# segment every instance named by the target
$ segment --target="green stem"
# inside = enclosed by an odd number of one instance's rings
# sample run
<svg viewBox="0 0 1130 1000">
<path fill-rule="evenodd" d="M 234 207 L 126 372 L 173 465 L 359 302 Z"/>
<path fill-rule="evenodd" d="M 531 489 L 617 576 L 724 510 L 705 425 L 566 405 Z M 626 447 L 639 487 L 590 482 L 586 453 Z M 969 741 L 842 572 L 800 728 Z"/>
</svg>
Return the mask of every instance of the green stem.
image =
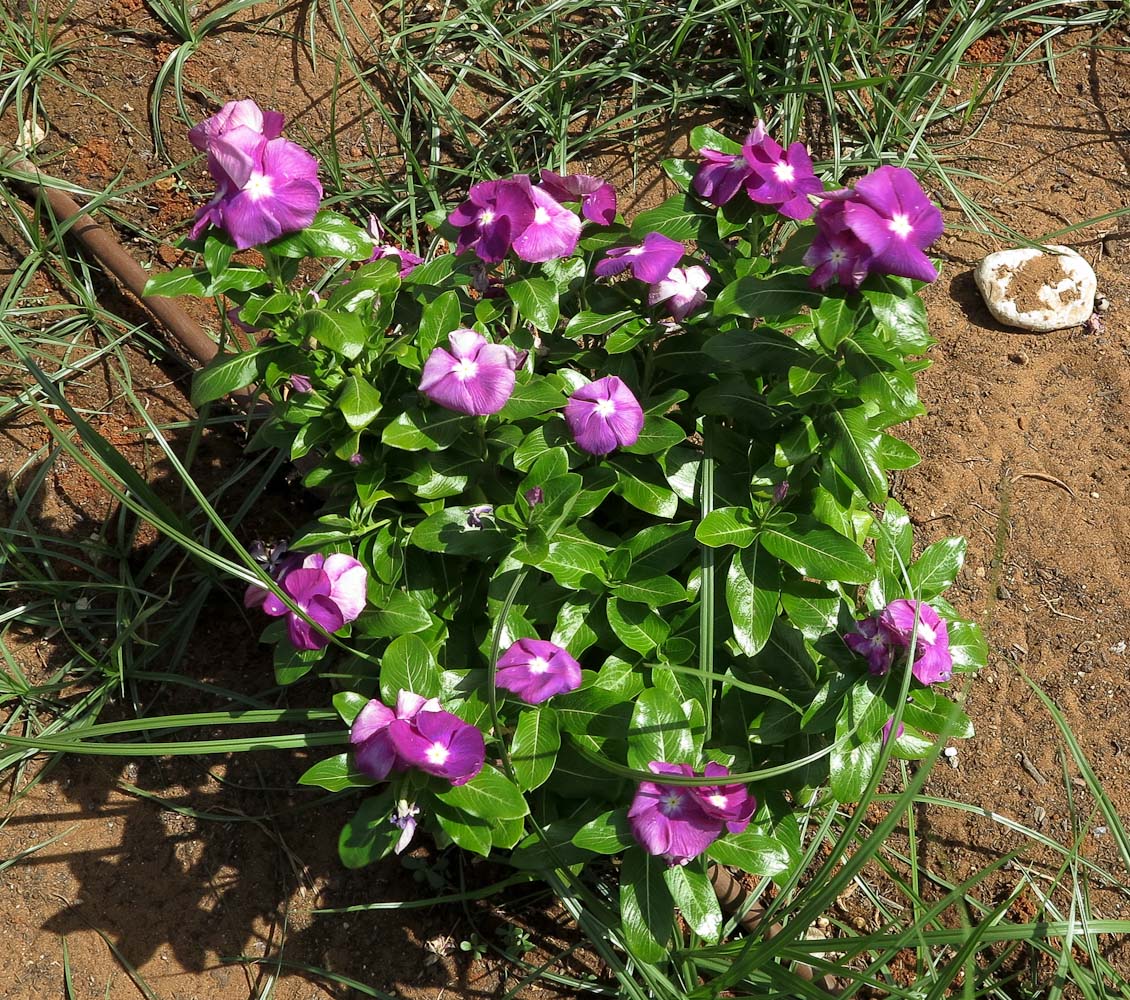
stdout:
<svg viewBox="0 0 1130 1000">
<path fill-rule="evenodd" d="M 705 742 L 710 742 L 712 729 L 714 627 L 715 617 L 715 549 L 709 546 L 700 545 L 701 585 L 700 596 L 699 651 L 699 672 L 704 686 Z M 712 425 L 707 421 L 703 421 L 703 451 L 700 505 L 700 520 L 704 520 L 713 510 L 714 492 L 714 459 L 712 455 Z"/>
</svg>

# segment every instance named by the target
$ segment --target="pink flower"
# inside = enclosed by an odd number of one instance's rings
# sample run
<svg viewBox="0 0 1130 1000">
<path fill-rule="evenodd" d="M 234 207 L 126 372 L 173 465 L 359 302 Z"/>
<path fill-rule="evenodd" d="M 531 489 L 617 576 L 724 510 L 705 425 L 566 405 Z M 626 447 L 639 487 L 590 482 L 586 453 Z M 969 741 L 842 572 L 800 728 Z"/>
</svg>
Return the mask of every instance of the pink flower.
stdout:
<svg viewBox="0 0 1130 1000">
<path fill-rule="evenodd" d="M 795 220 L 808 219 L 815 209 L 808 196 L 823 192 L 823 184 L 815 175 L 809 155 L 803 144 L 797 142 L 784 149 L 766 133 L 763 122 L 759 121 L 743 146 L 743 156 L 751 172 L 745 183 L 747 195 L 755 202 L 776 207 L 780 214 Z"/>
<path fill-rule="evenodd" d="M 252 100 L 241 100 L 227 103 L 214 115 L 190 129 L 188 135 L 190 143 L 198 150 L 208 151 L 213 141 L 222 137 L 228 132 L 239 127 L 245 127 L 269 140 L 280 136 L 285 119 L 281 113 L 273 111 L 264 111 Z"/>
<path fill-rule="evenodd" d="M 425 707 L 409 719 L 395 718 L 389 724 L 388 731 L 397 757 L 405 765 L 445 779 L 457 786 L 465 784 L 479 774 L 485 762 L 485 745 L 482 732 L 475 726 L 442 709 Z"/>
<path fill-rule="evenodd" d="M 534 214 L 531 222 L 513 242 L 513 249 L 520 259 L 529 262 L 541 263 L 570 255 L 575 249 L 581 232 L 581 222 L 574 213 L 564 208 L 542 187 L 531 187 L 530 192 L 534 205 Z"/>
<path fill-rule="evenodd" d="M 652 284 L 661 280 L 680 262 L 685 251 L 684 245 L 657 232 L 651 232 L 646 235 L 641 245 L 608 249 L 604 258 L 594 266 L 594 273 L 600 277 L 610 277 L 630 268 L 633 277 Z"/>
<path fill-rule="evenodd" d="M 391 772 L 406 770 L 409 765 L 397 755 L 389 730 L 391 723 L 397 719 L 411 724 L 420 712 L 441 712 L 440 702 L 436 698 L 426 699 L 415 693 L 402 690 L 398 694 L 395 711 L 375 699 L 369 701 L 355 718 L 350 730 L 350 743 L 354 748 L 356 764 L 359 770 L 375 780 L 384 780 Z"/>
<path fill-rule="evenodd" d="M 709 274 L 700 266 L 694 265 L 686 268 L 672 268 L 666 277 L 651 286 L 648 295 L 648 303 L 652 306 L 665 302 L 669 313 L 674 319 L 681 321 L 691 312 L 707 301 L 704 290 L 710 281 Z"/>
<path fill-rule="evenodd" d="M 409 251 L 391 244 L 387 244 L 380 242 L 384 239 L 383 228 L 375 216 L 370 215 L 368 229 L 376 244 L 369 262 L 395 256 L 400 263 L 399 277 L 404 278 L 423 263 L 423 258 Z"/>
<path fill-rule="evenodd" d="M 245 249 L 303 229 L 313 221 L 321 200 L 322 188 L 317 178 L 318 163 L 305 149 L 283 138 L 271 138 L 245 125 L 236 125 L 208 138 L 208 168 L 217 184 L 217 192 L 211 202 L 197 210 L 192 235 L 196 239 L 210 223 L 223 229 L 239 249 Z"/>
<path fill-rule="evenodd" d="M 730 201 L 752 176 L 752 169 L 742 154 L 727 154 L 711 149 L 705 148 L 699 151 L 705 161 L 699 167 L 692 181 L 693 188 L 704 200 L 716 206 L 721 206 Z"/>
<path fill-rule="evenodd" d="M 451 352 L 439 346 L 433 350 L 425 362 L 419 387 L 433 402 L 453 411 L 470 415 L 486 415 L 496 413 L 504 407 L 514 389 L 519 357 L 512 347 L 489 343 L 481 334 L 469 329 L 458 329 L 448 335 Z"/>
<path fill-rule="evenodd" d="M 833 281 L 850 290 L 856 290 L 869 273 L 872 255 L 869 249 L 847 225 L 844 206 L 855 196 L 848 190 L 825 193 L 815 215 L 816 236 L 803 258 L 803 263 L 814 269 L 808 281 L 812 287 L 822 289 L 828 287 Z"/>
<path fill-rule="evenodd" d="M 448 222 L 459 230 L 456 252 L 460 255 L 472 249 L 482 261 L 489 263 L 501 262 L 517 238 L 534 222 L 535 204 L 529 178 L 523 174 L 509 179 L 481 182 L 472 186 L 468 193 L 468 198 L 449 215 Z"/>
<path fill-rule="evenodd" d="M 315 553 L 306 556 L 300 563 L 285 570 L 278 578 L 279 587 L 304 614 L 295 613 L 274 593 L 266 592 L 261 602 L 262 611 L 273 617 L 287 617 L 288 638 L 296 648 L 304 650 L 323 649 L 330 641 L 325 633 L 334 633 L 359 616 L 366 602 L 367 575 L 364 566 L 351 556 L 335 553 L 328 556 Z M 253 596 L 250 587 L 245 603 Z"/>
<path fill-rule="evenodd" d="M 571 202 L 580 201 L 582 213 L 587 220 L 604 225 L 610 225 L 615 220 L 616 210 L 616 194 L 611 184 L 599 178 L 585 174 L 572 174 L 563 176 L 546 169 L 542 169 L 540 186 L 559 202 Z"/>
<path fill-rule="evenodd" d="M 629 447 L 637 441 L 644 423 L 644 415 L 641 407 L 629 388 L 617 376 L 607 376 L 576 389 L 565 406 L 565 420 L 576 443 L 582 450 L 595 455 L 605 455 L 620 447 Z"/>
<path fill-rule="evenodd" d="M 531 704 L 542 703 L 554 695 L 573 691 L 580 687 L 582 681 L 581 666 L 566 650 L 548 641 L 524 638 L 515 642 L 498 658 L 496 676 L 497 686 L 509 691 Z"/>
<path fill-rule="evenodd" d="M 684 865 L 701 854 L 725 832 L 740 832 L 745 829 L 756 807 L 756 800 L 742 785 L 700 787 L 664 784 L 660 782 L 645 781 L 640 783 L 627 815 L 635 839 L 652 855 L 664 857 L 671 865 Z M 691 765 L 651 762 L 648 768 L 657 775 L 697 776 Z M 710 763 L 704 776 L 729 775 L 728 768 Z"/>
<path fill-rule="evenodd" d="M 902 651 L 910 650 L 917 617 L 917 638 L 913 640 L 914 650 L 913 675 L 921 683 L 926 685 L 949 680 L 953 669 L 946 624 L 932 607 L 923 602 L 900 599 L 892 602 L 876 617 L 871 617 L 856 623 L 857 632 L 844 635 L 844 641 L 853 651 L 867 659 L 870 671 L 875 674 L 886 674 Z"/>
</svg>

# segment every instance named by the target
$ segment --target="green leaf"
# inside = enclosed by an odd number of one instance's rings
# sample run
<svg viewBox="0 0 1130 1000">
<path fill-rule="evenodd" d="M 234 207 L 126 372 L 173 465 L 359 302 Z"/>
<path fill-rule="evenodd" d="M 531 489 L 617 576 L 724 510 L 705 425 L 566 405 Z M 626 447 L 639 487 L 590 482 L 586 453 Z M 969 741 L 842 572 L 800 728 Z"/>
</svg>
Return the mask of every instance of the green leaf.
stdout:
<svg viewBox="0 0 1130 1000">
<path fill-rule="evenodd" d="M 319 787 L 335 793 L 351 787 L 369 787 L 375 784 L 374 780 L 352 767 L 351 753 L 347 752 L 318 762 L 306 770 L 298 779 L 298 784 Z"/>
<path fill-rule="evenodd" d="M 650 762 L 655 761 L 671 763 L 695 763 L 696 743 L 687 715 L 679 701 L 670 694 L 657 688 L 643 690 L 635 701 L 630 728 L 627 733 L 629 766 L 646 771 Z"/>
<path fill-rule="evenodd" d="M 369 699 L 359 693 L 347 691 L 343 691 L 333 695 L 332 702 L 334 707 L 347 725 L 351 725 L 357 716 L 368 703 Z"/>
<path fill-rule="evenodd" d="M 579 522 L 574 525 L 558 530 L 551 541 L 548 556 L 540 561 L 540 568 L 554 577 L 558 584 L 569 589 L 585 591 L 594 580 L 598 585 L 606 583 L 603 566 L 607 549 L 592 541 L 584 527 L 589 522 Z"/>
<path fill-rule="evenodd" d="M 860 800 L 875 771 L 881 750 L 880 739 L 870 739 L 862 742 L 850 737 L 845 744 L 835 745 L 829 757 L 830 789 L 837 800 L 843 803 L 852 803 Z"/>
<path fill-rule="evenodd" d="M 553 282 L 545 278 L 530 278 L 517 281 L 506 286 L 507 295 L 516 306 L 521 317 L 541 332 L 552 332 L 558 323 L 560 316 L 557 288 Z"/>
<path fill-rule="evenodd" d="M 523 371 L 518 374 L 515 387 L 508 401 L 498 415 L 500 419 L 510 421 L 522 420 L 563 406 L 565 402 L 565 396 L 555 384 L 555 380 Z"/>
<path fill-rule="evenodd" d="M 236 354 L 220 354 L 206 367 L 195 374 L 192 385 L 191 398 L 193 406 L 197 408 L 247 386 L 257 381 L 270 358 L 280 352 L 280 346 L 270 347 L 258 347 Z"/>
<path fill-rule="evenodd" d="M 741 329 L 725 332 L 712 337 L 704 344 L 703 351 L 709 356 L 735 369 L 751 371 L 756 374 L 787 371 L 791 367 L 811 367 L 820 356 L 778 331 L 768 327 L 758 327 L 752 330 Z"/>
<path fill-rule="evenodd" d="M 665 452 L 670 448 L 683 442 L 686 438 L 686 432 L 675 422 L 658 415 L 647 416 L 639 437 L 634 444 L 623 449 L 627 453 L 643 455 Z"/>
<path fill-rule="evenodd" d="M 501 556 L 512 543 L 508 530 L 500 521 L 491 517 L 482 517 L 480 528 L 468 525 L 469 507 L 448 507 L 426 518 L 412 529 L 409 538 L 410 544 L 426 551 L 445 553 L 450 555 Z"/>
<path fill-rule="evenodd" d="M 416 595 L 408 591 L 396 589 L 382 602 L 380 607 L 362 613 L 354 625 L 354 633 L 377 638 L 388 638 L 421 632 L 430 627 L 432 623 L 432 617 Z"/>
<path fill-rule="evenodd" d="M 426 358 L 435 347 L 446 340 L 447 336 L 462 326 L 460 302 L 458 295 L 454 290 L 448 290 L 424 306 L 419 324 L 416 340 L 421 358 Z"/>
<path fill-rule="evenodd" d="M 441 690 L 441 672 L 427 644 L 416 635 L 397 636 L 389 645 L 382 658 L 380 672 L 380 685 L 382 699 L 387 706 L 395 705 L 400 691 L 408 691 L 426 698 L 438 697 Z"/>
<path fill-rule="evenodd" d="M 871 503 L 884 504 L 888 493 L 888 484 L 879 457 L 882 435 L 870 427 L 865 407 L 855 407 L 850 409 L 833 411 L 831 415 L 832 441 L 829 453 L 832 459 L 839 468 L 864 494 Z"/>
<path fill-rule="evenodd" d="M 901 292 L 875 291 L 865 289 L 862 293 L 880 324 L 886 340 L 895 348 L 903 353 L 922 353 L 934 342 L 929 333 L 925 304 L 919 295 Z"/>
<path fill-rule="evenodd" d="M 955 670 L 978 670 L 987 666 L 988 650 L 984 634 L 978 625 L 968 622 L 951 621 L 948 625 L 949 641 L 949 648 Z"/>
<path fill-rule="evenodd" d="M 346 868 L 355 869 L 362 868 L 383 858 L 392 852 L 402 831 L 389 821 L 393 806 L 393 795 L 390 790 L 377 795 L 365 798 L 354 814 L 343 826 L 338 843 L 339 855 L 342 863 Z"/>
<path fill-rule="evenodd" d="M 916 688 L 911 691 L 909 701 L 904 708 L 903 719 L 905 723 L 921 731 L 936 734 L 942 741 L 952 738 L 967 739 L 974 735 L 974 726 L 960 706 L 948 700 L 940 690 L 935 688 Z"/>
<path fill-rule="evenodd" d="M 698 152 L 704 149 L 709 149 L 731 155 L 742 155 L 742 144 L 728 137 L 709 126 L 696 126 L 691 130 L 690 141 L 691 147 Z"/>
<path fill-rule="evenodd" d="M 669 627 L 661 617 L 645 605 L 608 598 L 606 605 L 606 615 L 609 623 L 618 638 L 627 646 L 642 655 L 647 654 L 666 639 L 669 633 Z"/>
<path fill-rule="evenodd" d="M 684 866 L 670 866 L 664 872 L 665 880 L 674 902 L 695 934 L 709 943 L 718 942 L 722 928 L 722 915 L 717 894 L 701 865 L 701 863 Z"/>
<path fill-rule="evenodd" d="M 911 592 L 916 598 L 927 601 L 939 595 L 954 583 L 963 565 L 966 552 L 966 540 L 962 537 L 951 537 L 936 542 L 927 547 L 909 569 Z"/>
<path fill-rule="evenodd" d="M 433 801 L 433 813 L 441 828 L 457 846 L 483 857 L 488 857 L 492 846 L 492 824 L 485 819 L 470 816 L 449 806 L 437 796 Z"/>
<path fill-rule="evenodd" d="M 312 309 L 300 314 L 298 321 L 298 329 L 302 335 L 311 337 L 324 346 L 350 360 L 355 359 L 365 347 L 367 336 L 366 326 L 361 316 L 353 313 L 332 311 L 325 309 Z"/>
<path fill-rule="evenodd" d="M 512 781 L 490 764 L 485 764 L 477 776 L 465 784 L 451 787 L 436 793 L 436 797 L 451 807 L 469 815 L 488 820 L 520 819 L 528 814 L 528 807 L 522 793 Z"/>
<path fill-rule="evenodd" d="M 264 272 L 257 268 L 239 267 L 229 267 L 211 282 L 206 290 L 206 294 L 212 296 L 218 295 L 231 291 L 249 291 L 269 284 L 269 278 Z"/>
<path fill-rule="evenodd" d="M 687 601 L 687 588 L 673 577 L 662 575 L 646 575 L 646 570 L 642 573 L 634 571 L 630 573 L 625 581 L 613 587 L 613 592 L 617 598 L 654 607 L 659 607 Z"/>
<path fill-rule="evenodd" d="M 753 524 L 748 508 L 740 507 L 722 507 L 710 512 L 701 521 L 695 531 L 695 538 L 704 545 L 715 548 L 727 545 L 732 545 L 742 548 L 749 546 L 757 536 L 757 531 Z"/>
<path fill-rule="evenodd" d="M 598 854 L 611 855 L 632 847 L 637 843 L 631 829 L 627 816 L 627 810 L 622 808 L 603 813 L 582 826 L 572 837 L 572 843 L 576 846 Z"/>
<path fill-rule="evenodd" d="M 430 407 L 424 411 L 413 404 L 382 429 L 381 444 L 405 451 L 440 451 L 450 446 L 464 430 L 473 426 L 472 418 L 437 407 Z"/>
<path fill-rule="evenodd" d="M 273 658 L 275 681 L 281 686 L 289 686 L 308 674 L 324 655 L 324 650 L 299 650 L 286 643 L 279 643 L 275 648 Z"/>
<path fill-rule="evenodd" d="M 637 214 L 631 225 L 631 234 L 638 241 L 651 232 L 658 232 L 671 239 L 682 242 L 698 238 L 705 225 L 712 225 L 712 221 L 700 203 L 691 196 L 680 194 L 670 198 L 657 207 Z"/>
<path fill-rule="evenodd" d="M 636 313 L 632 310 L 621 310 L 611 313 L 604 313 L 582 310 L 573 316 L 566 325 L 564 336 L 572 340 L 579 340 L 584 337 L 600 336 L 608 333 L 623 324 L 636 318 Z"/>
<path fill-rule="evenodd" d="M 896 437 L 884 433 L 880 442 L 879 461 L 883 468 L 887 470 L 901 470 L 913 468 L 921 462 L 921 456 L 912 446 Z"/>
<path fill-rule="evenodd" d="M 777 612 L 780 589 L 780 581 L 776 562 L 757 544 L 734 553 L 727 575 L 725 596 L 730 615 L 735 641 L 746 656 L 755 656 L 768 641 Z"/>
<path fill-rule="evenodd" d="M 524 710 L 519 718 L 510 749 L 511 761 L 520 790 L 531 791 L 544 783 L 552 772 L 561 743 L 560 731 L 556 713 L 552 707 L 543 707 Z"/>
<path fill-rule="evenodd" d="M 841 609 L 846 604 L 840 596 L 818 582 L 794 579 L 785 582 L 782 587 L 781 602 L 790 622 L 800 630 L 806 640 L 813 642 L 836 629 Z"/>
<path fill-rule="evenodd" d="M 843 583 L 868 583 L 874 576 L 874 568 L 862 549 L 839 533 L 810 518 L 798 516 L 796 522 L 787 526 L 773 524 L 763 527 L 759 540 L 765 549 L 804 575 L 820 580 L 837 581 Z"/>
<path fill-rule="evenodd" d="M 754 277 L 740 278 L 726 286 L 715 299 L 714 316 L 770 317 L 799 313 L 804 307 L 817 308 L 823 300 L 822 293 L 811 289 L 805 276 L 792 274 L 784 274 L 765 279 Z"/>
<path fill-rule="evenodd" d="M 578 658 L 599 639 L 592 625 L 596 612 L 594 599 L 571 595 L 561 604 L 550 641 L 568 651 L 574 658 Z"/>
<path fill-rule="evenodd" d="M 289 258 L 316 257 L 337 257 L 349 260 L 367 260 L 373 252 L 374 242 L 371 236 L 345 216 L 328 210 L 318 211 L 313 221 L 303 230 L 280 238 L 267 245 L 270 253 Z"/>
<path fill-rule="evenodd" d="M 381 410 L 381 396 L 378 390 L 356 373 L 345 380 L 335 405 L 344 417 L 349 427 L 354 431 L 361 430 L 374 420 Z"/>
<path fill-rule="evenodd" d="M 653 459 L 649 462 L 636 458 L 624 456 L 608 459 L 608 464 L 615 470 L 617 477 L 616 492 L 631 505 L 649 514 L 668 519 L 674 517 L 678 508 L 678 497 L 664 482 L 660 469 Z"/>
<path fill-rule="evenodd" d="M 161 296 L 174 297 L 182 295 L 191 295 L 197 297 L 206 297 L 207 293 L 206 289 L 210 283 L 210 276 L 206 270 L 183 267 L 177 267 L 165 273 L 149 277 L 143 290 L 143 296 Z"/>
<path fill-rule="evenodd" d="M 630 720 L 631 708 L 619 691 L 592 685 L 556 698 L 554 705 L 561 730 L 580 738 L 580 742 L 593 748 L 598 748 L 601 741 L 611 738 L 622 740 Z"/>
<path fill-rule="evenodd" d="M 843 298 L 828 298 L 817 308 L 811 311 L 811 315 L 818 342 L 830 353 L 834 352 L 841 342 L 851 337 L 855 326 L 855 310 Z"/>
<path fill-rule="evenodd" d="M 629 951 L 638 961 L 657 964 L 667 959 L 667 944 L 672 934 L 674 904 L 662 874 L 668 866 L 663 859 L 647 854 L 639 846 L 625 850 L 620 870 L 620 913 L 625 942 Z"/>
<path fill-rule="evenodd" d="M 695 540 L 691 530 L 692 523 L 688 521 L 679 523 L 661 523 L 647 527 L 631 535 L 622 546 L 633 556 L 633 565 L 638 572 L 667 573 L 682 565 L 695 548 Z"/>
<path fill-rule="evenodd" d="M 766 835 L 747 830 L 740 834 L 724 836 L 714 842 L 707 850 L 707 855 L 718 863 L 734 867 L 757 876 L 773 876 L 788 869 L 790 862 L 788 850 L 780 842 Z"/>
</svg>

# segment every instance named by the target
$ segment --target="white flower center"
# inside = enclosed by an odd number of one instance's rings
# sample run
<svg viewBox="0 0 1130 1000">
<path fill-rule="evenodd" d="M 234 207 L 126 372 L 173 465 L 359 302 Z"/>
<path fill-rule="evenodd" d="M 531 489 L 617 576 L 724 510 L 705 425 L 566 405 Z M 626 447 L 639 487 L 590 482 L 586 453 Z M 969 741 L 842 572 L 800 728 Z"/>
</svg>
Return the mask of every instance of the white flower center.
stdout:
<svg viewBox="0 0 1130 1000">
<path fill-rule="evenodd" d="M 795 179 L 795 171 L 794 167 L 786 162 L 782 161 L 776 164 L 773 168 L 774 175 L 779 182 L 784 183 L 792 183 Z"/>
<path fill-rule="evenodd" d="M 920 619 L 918 623 L 918 640 L 920 644 L 931 645 L 935 644 L 937 640 L 936 630 Z"/>
<path fill-rule="evenodd" d="M 495 213 L 489 209 L 484 209 L 479 217 L 479 221 L 482 226 L 489 226 L 493 221 L 495 217 Z"/>
<path fill-rule="evenodd" d="M 682 794 L 672 791 L 662 798 L 659 803 L 659 809 L 666 815 L 670 815 L 679 811 L 682 801 Z"/>
<path fill-rule="evenodd" d="M 829 257 L 829 261 L 833 264 L 837 265 L 843 263 L 847 258 L 846 252 L 842 250 L 837 249 L 830 252 Z"/>
<path fill-rule="evenodd" d="M 528 668 L 532 674 L 543 674 L 548 671 L 549 667 L 548 661 L 542 657 L 538 656 L 530 660 L 528 664 Z"/>
<path fill-rule="evenodd" d="M 905 239 L 912 233 L 912 227 L 907 215 L 903 213 L 897 213 L 893 215 L 888 227 L 897 235 L 901 238 Z"/>
<path fill-rule="evenodd" d="M 646 252 L 644 246 L 637 246 L 631 248 L 626 251 L 626 256 L 638 256 Z"/>
<path fill-rule="evenodd" d="M 243 190 L 248 194 L 252 201 L 257 201 L 270 196 L 273 194 L 271 179 L 267 175 L 260 173 L 252 173 L 248 180 L 244 186 Z"/>
<path fill-rule="evenodd" d="M 727 801 L 726 796 L 720 793 L 716 793 L 708 797 L 708 801 L 717 808 L 721 809 L 727 807 Z"/>
<path fill-rule="evenodd" d="M 425 754 L 427 761 L 434 765 L 441 766 L 445 763 L 450 754 L 449 749 L 438 742 L 434 742 L 427 750 Z"/>
<path fill-rule="evenodd" d="M 453 370 L 453 372 L 460 381 L 466 381 L 474 378 L 478 372 L 478 366 L 476 362 L 466 358 L 458 361 Z"/>
<path fill-rule="evenodd" d="M 550 222 L 550 216 L 547 210 L 542 207 L 538 207 L 535 209 L 534 220 L 534 224 L 539 225 L 544 225 Z"/>
<path fill-rule="evenodd" d="M 615 403 L 609 399 L 604 399 L 596 402 L 595 410 L 598 416 L 606 419 L 611 417 L 616 411 Z"/>
</svg>

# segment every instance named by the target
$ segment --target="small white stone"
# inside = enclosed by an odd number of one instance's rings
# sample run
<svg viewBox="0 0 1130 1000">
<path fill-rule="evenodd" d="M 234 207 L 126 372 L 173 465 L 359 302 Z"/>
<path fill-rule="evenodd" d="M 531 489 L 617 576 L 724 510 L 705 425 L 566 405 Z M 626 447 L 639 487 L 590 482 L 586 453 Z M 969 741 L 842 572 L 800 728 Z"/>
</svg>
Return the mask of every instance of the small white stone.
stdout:
<svg viewBox="0 0 1130 1000">
<path fill-rule="evenodd" d="M 46 137 L 46 131 L 33 119 L 29 118 L 20 126 L 15 144 L 17 149 L 25 153 L 31 153 Z"/>
<path fill-rule="evenodd" d="M 1050 254 L 1035 248 L 1016 248 L 991 254 L 984 258 L 974 273 L 974 278 L 990 312 L 1000 323 L 1035 332 L 1045 332 L 1082 325 L 1093 313 L 1096 290 L 1096 279 L 1093 269 L 1079 254 L 1067 247 L 1049 246 Z"/>
</svg>

